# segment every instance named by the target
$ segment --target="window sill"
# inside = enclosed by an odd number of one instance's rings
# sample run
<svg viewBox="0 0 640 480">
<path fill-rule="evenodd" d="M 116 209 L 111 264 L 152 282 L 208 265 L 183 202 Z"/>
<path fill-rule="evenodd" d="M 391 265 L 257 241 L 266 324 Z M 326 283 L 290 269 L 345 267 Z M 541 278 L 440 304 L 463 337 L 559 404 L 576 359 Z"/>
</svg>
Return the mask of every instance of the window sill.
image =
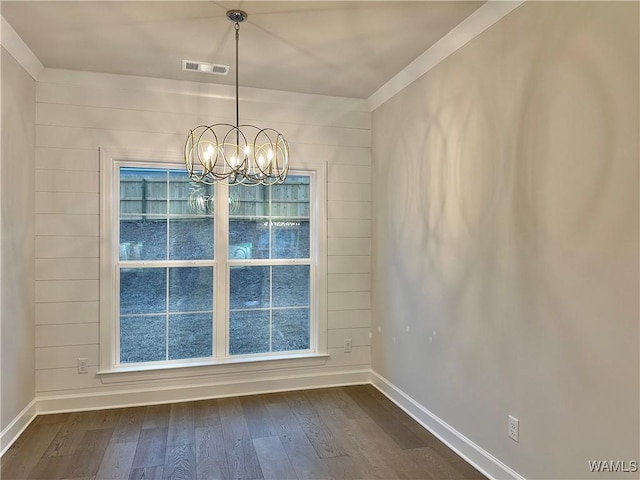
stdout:
<svg viewBox="0 0 640 480">
<path fill-rule="evenodd" d="M 161 365 L 126 367 L 121 367 L 98 371 L 97 374 L 104 384 L 162 380 L 167 379 L 235 374 L 282 370 L 286 369 L 312 367 L 325 365 L 329 357 L 329 354 L 305 353 L 306 354 L 283 355 L 263 357 L 245 357 L 220 359 L 197 363 L 187 363 L 168 365 Z"/>
</svg>

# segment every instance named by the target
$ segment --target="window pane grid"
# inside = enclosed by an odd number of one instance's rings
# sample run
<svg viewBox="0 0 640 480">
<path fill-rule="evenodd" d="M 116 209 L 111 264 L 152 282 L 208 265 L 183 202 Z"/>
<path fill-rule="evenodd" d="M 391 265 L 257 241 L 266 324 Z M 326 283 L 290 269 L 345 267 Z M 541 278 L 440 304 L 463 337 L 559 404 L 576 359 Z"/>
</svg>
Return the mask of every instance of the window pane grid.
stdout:
<svg viewBox="0 0 640 480">
<path fill-rule="evenodd" d="M 230 355 L 241 355 L 293 351 L 307 351 L 311 349 L 310 338 L 310 319 L 311 297 L 310 285 L 312 268 L 310 264 L 282 264 L 278 265 L 229 266 L 230 303 L 229 308 L 229 347 Z"/>
<path fill-rule="evenodd" d="M 120 167 L 119 217 L 118 226 L 120 242 L 118 260 L 114 263 L 118 274 L 120 320 L 119 325 L 119 363 L 144 363 L 182 359 L 211 357 L 213 353 L 213 282 L 215 262 L 213 256 L 214 215 L 212 198 L 213 188 L 193 186 L 184 171 L 165 168 Z"/>
<path fill-rule="evenodd" d="M 311 349 L 309 316 L 311 301 L 310 280 L 313 270 L 311 259 L 310 176 L 290 176 L 284 185 L 273 186 L 260 192 L 240 189 L 230 195 L 229 204 L 242 211 L 238 214 L 230 207 L 229 258 L 230 297 L 229 316 L 229 349 L 231 355 L 307 350 Z M 276 281 L 274 272 L 287 270 L 294 280 L 282 288 L 282 279 Z M 263 280 L 268 286 L 261 285 L 258 279 L 260 270 L 268 269 L 268 277 Z M 252 247 L 234 251 L 235 245 L 241 246 L 241 238 Z M 293 295 L 303 295 L 298 301 L 282 300 Z M 297 270 L 304 270 L 303 278 L 292 274 Z M 260 216 L 256 210 L 263 210 L 265 214 Z M 264 292 L 265 287 L 269 295 L 265 299 Z M 253 287 L 253 297 L 248 295 Z M 255 272 L 253 280 L 250 271 Z"/>
<path fill-rule="evenodd" d="M 286 184 L 268 187 L 237 187 L 217 186 L 222 216 L 214 215 L 213 188 L 194 187 L 182 178 L 185 173 L 165 167 L 120 167 L 119 219 L 117 226 L 120 250 L 114 263 L 119 293 L 117 329 L 120 333 L 119 363 L 167 363 L 222 355 L 213 351 L 215 295 L 222 294 L 219 314 L 228 319 L 224 330 L 216 330 L 219 339 L 225 338 L 229 355 L 273 354 L 311 350 L 310 337 L 312 294 L 310 287 L 315 270 L 311 254 L 313 250 L 311 203 L 311 176 L 307 174 L 290 174 Z M 202 307 L 189 289 L 198 290 L 199 280 L 175 282 L 182 271 L 203 269 L 207 269 L 211 309 Z M 128 284 L 128 271 L 162 271 L 164 280 L 156 279 L 157 286 L 144 280 L 137 289 Z M 225 269 L 230 280 L 232 271 L 245 272 L 235 279 L 236 283 L 253 271 L 264 271 L 248 286 L 239 286 L 240 297 L 230 281 L 223 287 Z M 136 301 L 125 298 L 130 291 L 140 296 L 144 289 L 144 301 L 154 298 L 147 312 L 136 307 Z M 128 329 L 139 337 L 142 353 L 138 355 L 124 336 Z M 217 238 L 224 261 L 220 266 L 214 259 L 214 239 L 220 227 L 222 235 Z M 208 343 L 206 355 L 197 356 L 188 345 L 203 345 L 202 337 Z M 259 332 L 253 340 L 244 338 L 246 332 Z M 214 217 L 224 223 L 219 227 L 214 224 Z M 203 336 L 201 328 L 204 321 L 208 322 Z M 222 291 L 214 290 L 214 283 L 220 284 Z M 245 343 L 240 349 L 237 339 Z M 217 340 L 218 349 L 224 346 Z M 224 268 L 216 275 L 216 268 Z M 217 283 L 212 280 L 221 275 Z"/>
<path fill-rule="evenodd" d="M 213 266 L 193 267 L 132 268 L 128 266 L 120 269 L 120 363 L 142 363 L 167 360 L 199 358 L 210 358 L 213 353 L 213 306 L 214 270 Z M 138 312 L 142 307 L 147 312 Z M 159 302 L 161 295 L 164 299 Z"/>
</svg>

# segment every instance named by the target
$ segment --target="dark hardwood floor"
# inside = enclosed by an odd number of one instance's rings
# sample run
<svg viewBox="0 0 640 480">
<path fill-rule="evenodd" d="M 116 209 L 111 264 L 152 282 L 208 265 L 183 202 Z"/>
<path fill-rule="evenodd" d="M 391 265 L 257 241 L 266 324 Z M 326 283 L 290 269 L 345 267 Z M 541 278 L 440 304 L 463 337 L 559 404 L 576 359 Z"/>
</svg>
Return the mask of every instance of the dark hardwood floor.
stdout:
<svg viewBox="0 0 640 480">
<path fill-rule="evenodd" d="M 483 476 L 371 386 L 355 386 L 218 399 L 151 406 L 38 416 L 2 458 L 1 479 L 133 479 L 137 480 L 174 479 L 410 479 L 485 479 Z"/>
</svg>

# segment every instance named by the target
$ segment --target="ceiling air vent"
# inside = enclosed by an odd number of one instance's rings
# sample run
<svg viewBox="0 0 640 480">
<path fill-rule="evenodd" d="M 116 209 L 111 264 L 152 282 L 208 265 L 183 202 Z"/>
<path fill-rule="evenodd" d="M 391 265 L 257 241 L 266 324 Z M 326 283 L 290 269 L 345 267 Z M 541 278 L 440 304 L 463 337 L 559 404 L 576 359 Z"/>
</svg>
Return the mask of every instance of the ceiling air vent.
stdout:
<svg viewBox="0 0 640 480">
<path fill-rule="evenodd" d="M 183 60 L 182 63 L 182 70 L 185 71 L 205 73 L 221 75 L 227 75 L 230 67 L 226 65 L 208 63 L 195 61 Z"/>
</svg>

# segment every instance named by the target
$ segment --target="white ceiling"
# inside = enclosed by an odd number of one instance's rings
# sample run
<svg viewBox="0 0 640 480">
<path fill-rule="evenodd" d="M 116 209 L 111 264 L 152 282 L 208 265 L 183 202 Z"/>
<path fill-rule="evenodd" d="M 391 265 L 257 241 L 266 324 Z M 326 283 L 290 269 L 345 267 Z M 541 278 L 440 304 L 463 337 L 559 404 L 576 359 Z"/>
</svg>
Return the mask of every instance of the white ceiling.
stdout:
<svg viewBox="0 0 640 480">
<path fill-rule="evenodd" d="M 230 8 L 243 8 L 250 17 L 240 27 L 240 86 L 360 98 L 367 98 L 396 74 L 482 5 L 483 1 L 284 1 L 225 2 L 191 1 L 174 2 L 158 1 L 1 1 L 1 14 L 46 67 L 226 84 L 234 84 L 234 68 L 227 77 L 181 71 L 182 59 L 234 65 L 233 25 L 224 14 Z"/>
</svg>

